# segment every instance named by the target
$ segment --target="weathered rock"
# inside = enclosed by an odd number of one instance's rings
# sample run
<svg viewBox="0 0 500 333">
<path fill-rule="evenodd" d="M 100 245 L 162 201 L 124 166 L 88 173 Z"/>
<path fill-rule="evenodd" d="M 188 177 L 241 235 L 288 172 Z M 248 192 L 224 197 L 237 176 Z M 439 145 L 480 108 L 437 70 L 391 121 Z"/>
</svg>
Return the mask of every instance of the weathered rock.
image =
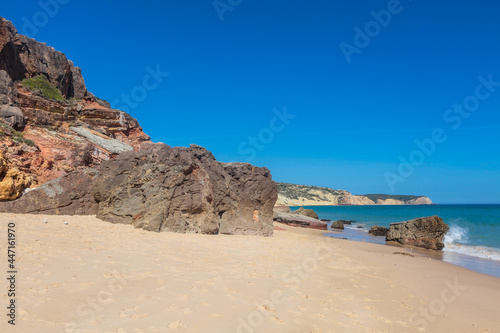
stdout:
<svg viewBox="0 0 500 333">
<path fill-rule="evenodd" d="M 5 212 L 57 214 L 77 214 L 82 215 L 95 214 L 105 221 L 128 224 L 147 230 L 215 234 L 219 233 L 272 236 L 273 232 L 272 210 L 277 198 L 277 185 L 272 181 L 269 169 L 256 167 L 246 163 L 220 163 L 205 149 L 194 145 L 189 148 L 172 148 L 164 144 L 144 144 L 139 152 L 132 151 L 124 152 L 115 159 L 103 162 L 96 171 L 91 169 L 72 173 L 62 176 L 26 193 L 23 197 L 15 201 L 0 204 L 0 211 Z"/>
<path fill-rule="evenodd" d="M 80 69 L 75 67 L 71 61 L 68 61 L 65 55 L 55 49 L 26 36 L 18 34 L 11 22 L 0 17 L 0 70 L 5 70 L 14 81 L 19 81 L 25 78 L 40 75 L 44 75 L 54 86 L 60 90 L 64 97 L 69 98 L 73 97 L 78 99 L 83 98 L 88 95 L 86 87 Z"/>
<path fill-rule="evenodd" d="M 0 152 L 4 153 L 10 164 L 10 169 L 16 169 L 23 175 L 31 177 L 32 181 L 30 186 L 35 186 L 72 172 L 97 166 L 103 161 L 114 158 L 119 152 L 132 149 L 138 150 L 141 143 L 150 140 L 139 125 L 138 121 L 123 111 L 111 109 L 109 103 L 98 99 L 87 90 L 80 69 L 67 59 L 64 54 L 25 36 L 19 35 L 10 21 L 0 18 L 0 127 Z M 56 101 L 45 97 L 39 92 L 30 90 L 21 83 L 23 79 L 36 77 L 40 75 L 44 76 L 50 84 L 60 91 L 65 100 Z M 9 125 L 21 134 L 12 131 L 4 125 Z M 74 132 L 71 127 L 78 128 Z"/>
<path fill-rule="evenodd" d="M 392 242 L 403 245 L 422 247 L 423 248 L 437 250 L 442 250 L 444 246 L 443 240 L 444 236 L 449 229 L 449 226 L 443 222 L 441 218 L 437 216 L 431 216 L 398 223 L 391 223 L 389 229 L 386 239 L 389 245 Z"/>
<path fill-rule="evenodd" d="M 46 214 L 75 215 L 93 215 L 97 213 L 98 206 L 91 194 L 91 188 L 94 177 L 96 173 L 94 169 L 87 170 L 68 174 L 44 184 L 37 188 L 28 191 L 18 200 L 2 203 L 0 203 L 0 212 L 21 213 Z"/>
<path fill-rule="evenodd" d="M 69 129 L 85 138 L 97 146 L 101 147 L 106 150 L 113 154 L 118 154 L 125 151 L 130 151 L 134 148 L 118 140 L 108 137 L 104 135 L 100 135 L 90 130 L 80 126 L 81 127 L 72 127 Z"/>
<path fill-rule="evenodd" d="M 17 130 L 21 130 L 25 127 L 25 123 L 24 116 L 21 110 L 17 107 L 10 106 L 4 105 L 0 105 L 0 118 L 3 118 L 6 122 L 10 124 L 11 127 Z"/>
<path fill-rule="evenodd" d="M 378 226 L 372 226 L 368 233 L 371 235 L 376 236 L 386 236 L 387 234 L 389 229 L 384 227 Z"/>
<path fill-rule="evenodd" d="M 277 206 L 276 205 L 273 209 L 273 220 L 277 220 L 276 219 L 280 213 L 291 213 L 291 209 L 287 206 L 281 205 Z"/>
<path fill-rule="evenodd" d="M 353 220 L 337 220 L 343 223 L 345 226 L 345 224 L 350 225 L 354 222 L 356 221 Z"/>
<path fill-rule="evenodd" d="M 13 104 L 15 98 L 14 96 L 14 92 L 15 90 L 13 82 L 9 75 L 5 71 L 1 70 L 0 71 L 0 105 L 9 105 Z"/>
<path fill-rule="evenodd" d="M 25 188 L 29 187 L 33 181 L 32 178 L 16 168 L 11 166 L 8 162 L 3 153 L 0 150 L 0 201 L 12 200 L 16 199 L 20 197 Z"/>
<path fill-rule="evenodd" d="M 327 230 L 327 223 L 326 223 L 314 218 L 297 214 L 289 213 L 279 213 L 276 219 L 277 222 L 285 224 L 296 227 L 310 228 L 311 229 Z"/>
<path fill-rule="evenodd" d="M 300 208 L 292 213 L 297 214 L 299 215 L 311 217 L 315 219 L 319 219 L 318 215 L 313 211 L 315 210 L 309 209 L 305 209 L 302 207 L 300 207 Z"/>
<path fill-rule="evenodd" d="M 331 226 L 332 229 L 339 229 L 343 230 L 344 228 L 344 222 L 343 224 L 342 220 L 337 220 L 339 221 L 334 221 Z"/>
<path fill-rule="evenodd" d="M 189 148 L 172 148 L 164 144 L 144 144 L 139 152 L 124 152 L 114 160 L 103 162 L 99 168 L 99 176 L 94 184 L 93 193 L 99 205 L 98 217 L 109 222 L 130 224 L 147 230 L 180 232 L 242 234 L 271 236 L 273 231 L 272 217 L 274 204 L 277 198 L 277 189 L 268 169 L 255 167 L 245 163 L 219 163 L 206 149 L 193 145 Z"/>
<path fill-rule="evenodd" d="M 331 220 L 327 219 L 320 219 L 320 221 L 325 222 L 331 222 Z"/>
</svg>

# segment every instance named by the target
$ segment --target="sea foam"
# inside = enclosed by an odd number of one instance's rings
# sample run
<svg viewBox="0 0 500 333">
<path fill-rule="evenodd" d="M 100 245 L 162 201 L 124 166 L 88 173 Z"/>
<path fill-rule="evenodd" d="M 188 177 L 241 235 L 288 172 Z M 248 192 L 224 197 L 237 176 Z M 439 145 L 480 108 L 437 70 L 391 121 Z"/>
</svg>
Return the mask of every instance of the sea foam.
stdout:
<svg viewBox="0 0 500 333">
<path fill-rule="evenodd" d="M 493 248 L 485 246 L 476 246 L 466 245 L 468 242 L 468 236 L 469 232 L 467 228 L 456 225 L 451 225 L 449 230 L 445 236 L 443 241 L 445 245 L 443 251 L 459 253 L 465 255 L 488 259 L 498 261 L 500 261 L 500 250 Z"/>
</svg>

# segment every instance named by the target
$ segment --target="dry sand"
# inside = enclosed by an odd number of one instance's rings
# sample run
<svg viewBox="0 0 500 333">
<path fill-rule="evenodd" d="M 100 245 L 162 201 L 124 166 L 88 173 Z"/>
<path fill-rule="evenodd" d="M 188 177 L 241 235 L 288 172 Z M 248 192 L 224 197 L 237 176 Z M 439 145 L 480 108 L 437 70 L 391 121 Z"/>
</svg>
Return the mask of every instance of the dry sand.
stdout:
<svg viewBox="0 0 500 333">
<path fill-rule="evenodd" d="M 2 277 L 0 332 L 274 332 L 299 333 L 328 332 L 500 332 L 500 279 L 474 272 L 417 254 L 413 257 L 394 253 L 410 250 L 324 237 L 320 231 L 280 226 L 284 229 L 271 238 L 239 236 L 155 233 L 103 222 L 93 217 L 83 217 L 0 214 L 0 243 L 2 272 L 7 276 L 7 222 L 16 222 L 17 246 L 17 318 L 15 327 L 7 324 L 7 281 Z"/>
</svg>

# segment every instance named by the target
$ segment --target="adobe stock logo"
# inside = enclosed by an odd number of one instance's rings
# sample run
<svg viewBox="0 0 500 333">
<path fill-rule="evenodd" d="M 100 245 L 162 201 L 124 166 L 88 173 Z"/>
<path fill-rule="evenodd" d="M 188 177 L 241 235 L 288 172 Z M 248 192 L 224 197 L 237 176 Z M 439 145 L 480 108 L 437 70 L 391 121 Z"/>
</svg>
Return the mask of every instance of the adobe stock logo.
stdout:
<svg viewBox="0 0 500 333">
<path fill-rule="evenodd" d="M 438 147 L 447 141 L 449 137 L 444 129 L 440 127 L 436 127 L 430 133 L 428 137 L 421 140 L 417 139 L 413 140 L 417 147 L 406 156 L 398 155 L 399 164 L 397 168 L 397 173 L 388 171 L 383 174 L 392 193 L 395 193 L 395 188 L 398 183 L 403 183 L 414 174 L 416 168 L 424 164 L 427 159 L 437 151 Z M 480 75 L 477 79 L 478 83 L 473 93 L 465 97 L 461 103 L 454 103 L 453 106 L 445 111 L 442 116 L 443 121 L 450 126 L 448 131 L 456 131 L 462 126 L 463 122 L 479 109 L 481 103 L 489 99 L 500 86 L 500 81 L 494 81 L 492 73 L 486 78 Z"/>
<path fill-rule="evenodd" d="M 403 12 L 404 8 L 399 0 L 389 0 L 387 4 L 387 9 L 383 9 L 377 12 L 371 9 L 370 14 L 374 19 L 366 23 L 363 30 L 358 26 L 353 27 L 355 34 L 353 40 L 353 45 L 342 41 L 339 46 L 348 64 L 352 63 L 352 58 L 353 54 L 360 54 L 362 50 L 370 45 L 371 41 L 379 35 L 383 28 L 387 28 L 392 21 L 393 16 L 397 15 Z M 406 0 L 411 1 L 413 0 Z"/>
<path fill-rule="evenodd" d="M 285 105 L 282 112 L 275 108 L 272 111 L 275 116 L 270 119 L 269 126 L 261 129 L 256 136 L 249 135 L 246 140 L 240 143 L 237 149 L 239 154 L 248 156 L 247 161 L 250 163 L 257 155 L 258 151 L 263 151 L 267 145 L 271 143 L 274 139 L 276 134 L 281 132 L 290 124 L 290 120 L 295 119 L 296 115 L 287 112 L 287 108 Z"/>
<path fill-rule="evenodd" d="M 49 23 L 50 19 L 55 17 L 59 13 L 61 6 L 68 4 L 71 0 L 39 0 L 38 4 L 41 10 L 37 11 L 30 20 L 26 17 L 22 17 L 23 25 L 21 29 L 21 33 L 28 36 L 33 37 L 39 32 L 39 29 L 45 27 Z"/>
<path fill-rule="evenodd" d="M 240 5 L 244 1 L 242 0 L 224 0 L 226 1 L 218 0 L 214 0 L 212 4 L 215 10 L 218 15 L 221 22 L 223 22 L 225 18 L 224 15 L 227 12 L 233 12 L 235 8 L 236 7 Z"/>
<path fill-rule="evenodd" d="M 111 104 L 112 108 L 122 110 L 126 112 L 130 112 L 130 110 L 138 107 L 140 102 L 143 102 L 148 97 L 148 93 L 154 90 L 159 87 L 162 82 L 170 75 L 170 73 L 161 71 L 159 63 L 154 70 L 151 66 L 147 66 L 145 69 L 147 73 L 143 78 L 141 84 L 137 85 L 133 88 L 131 90 L 129 94 L 121 94 L 120 98 L 112 101 Z"/>
</svg>

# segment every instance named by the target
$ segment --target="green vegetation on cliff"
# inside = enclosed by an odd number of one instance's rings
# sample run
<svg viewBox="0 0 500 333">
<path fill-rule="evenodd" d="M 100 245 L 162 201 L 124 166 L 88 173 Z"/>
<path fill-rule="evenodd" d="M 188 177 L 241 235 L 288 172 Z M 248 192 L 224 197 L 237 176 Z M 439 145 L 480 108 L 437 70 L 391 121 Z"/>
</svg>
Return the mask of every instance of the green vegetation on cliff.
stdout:
<svg viewBox="0 0 500 333">
<path fill-rule="evenodd" d="M 47 78 L 43 75 L 39 75 L 32 78 L 28 78 L 21 81 L 21 83 L 24 87 L 38 95 L 44 98 L 61 102 L 65 100 L 64 99 L 60 91 L 49 82 Z"/>
<path fill-rule="evenodd" d="M 363 194 L 365 195 L 360 195 L 366 197 L 375 202 L 377 202 L 377 200 L 385 200 L 389 199 L 398 200 L 406 203 L 410 201 L 416 199 L 421 198 L 424 196 L 406 195 L 397 195 L 377 194 Z"/>
<path fill-rule="evenodd" d="M 278 183 L 278 190 L 279 194 L 291 199 L 298 200 L 299 196 L 310 200 L 322 200 L 321 196 L 315 193 L 310 193 L 309 190 L 318 190 L 325 193 L 329 193 L 333 195 L 338 196 L 345 194 L 343 191 L 336 190 L 324 187 L 320 187 L 301 185 L 292 184 L 286 183 Z"/>
</svg>

